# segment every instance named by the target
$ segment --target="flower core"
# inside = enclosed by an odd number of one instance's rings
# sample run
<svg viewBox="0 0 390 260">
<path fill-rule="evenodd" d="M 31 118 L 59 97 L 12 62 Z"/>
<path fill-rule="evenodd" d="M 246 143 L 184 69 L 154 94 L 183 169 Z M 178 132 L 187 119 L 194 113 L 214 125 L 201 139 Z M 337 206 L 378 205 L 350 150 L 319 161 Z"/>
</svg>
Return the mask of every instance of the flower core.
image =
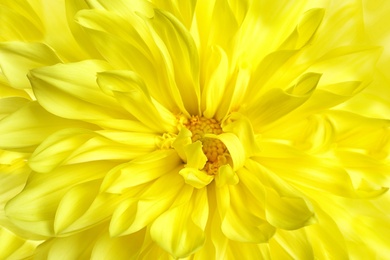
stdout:
<svg viewBox="0 0 390 260">
<path fill-rule="evenodd" d="M 203 117 L 196 116 L 192 116 L 184 126 L 191 131 L 192 135 L 192 142 L 200 141 L 202 144 L 202 149 L 207 158 L 207 162 L 202 170 L 208 174 L 213 175 L 217 174 L 219 167 L 227 163 L 227 157 L 230 155 L 225 145 L 219 140 L 215 138 L 206 135 L 211 134 L 217 135 L 223 132 L 219 122 L 215 119 L 211 119 Z"/>
</svg>

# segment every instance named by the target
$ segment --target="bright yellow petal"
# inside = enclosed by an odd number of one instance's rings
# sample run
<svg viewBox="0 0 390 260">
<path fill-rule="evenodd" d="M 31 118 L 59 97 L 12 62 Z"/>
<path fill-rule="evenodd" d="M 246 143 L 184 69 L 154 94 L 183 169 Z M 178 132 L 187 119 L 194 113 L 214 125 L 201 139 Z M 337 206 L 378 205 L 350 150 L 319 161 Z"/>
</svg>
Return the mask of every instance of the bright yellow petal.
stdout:
<svg viewBox="0 0 390 260">
<path fill-rule="evenodd" d="M 195 191 L 190 201 L 173 208 L 165 212 L 154 221 L 151 227 L 150 232 L 152 239 L 161 247 L 170 253 L 175 257 L 179 258 L 188 256 L 198 250 L 204 243 L 204 231 L 208 216 L 208 202 L 206 189 L 202 189 Z"/>
</svg>

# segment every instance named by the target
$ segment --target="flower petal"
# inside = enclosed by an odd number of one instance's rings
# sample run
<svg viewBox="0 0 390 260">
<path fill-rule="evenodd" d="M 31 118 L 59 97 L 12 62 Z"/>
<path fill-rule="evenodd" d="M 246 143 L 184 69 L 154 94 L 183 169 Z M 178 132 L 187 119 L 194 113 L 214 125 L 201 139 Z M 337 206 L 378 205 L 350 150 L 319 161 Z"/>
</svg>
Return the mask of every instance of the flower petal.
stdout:
<svg viewBox="0 0 390 260">
<path fill-rule="evenodd" d="M 225 215 L 222 215 L 222 232 L 230 239 L 235 241 L 257 243 L 267 242 L 273 235 L 276 229 L 265 220 L 263 209 L 257 205 L 260 202 L 255 199 L 240 185 L 229 185 L 230 202 Z M 247 198 L 244 202 L 241 198 Z"/>
<path fill-rule="evenodd" d="M 179 171 L 179 173 L 184 179 L 186 183 L 198 189 L 201 189 L 211 183 L 214 178 L 212 175 L 208 175 L 205 171 L 198 170 L 197 168 L 185 167 Z"/>
<path fill-rule="evenodd" d="M 176 129 L 175 125 L 176 119 L 174 115 L 168 112 L 162 114 L 153 103 L 152 99 L 142 79 L 135 73 L 128 71 L 121 71 L 118 70 L 112 71 L 98 73 L 97 82 L 102 90 L 106 93 L 110 93 L 117 99 L 124 109 L 125 109 L 136 118 L 147 126 L 156 131 L 174 132 Z M 161 107 L 160 110 L 165 108 Z M 139 107 L 145 107 L 142 109 Z"/>
<path fill-rule="evenodd" d="M 2 70 L 12 87 L 19 89 L 27 89 L 32 87 L 26 76 L 31 69 L 55 64 L 61 62 L 61 61 L 54 51 L 47 45 L 40 43 L 7 42 L 0 43 L 0 65 Z"/>
<path fill-rule="evenodd" d="M 277 88 L 272 89 L 265 93 L 256 103 L 245 109 L 253 125 L 258 126 L 262 128 L 283 117 L 290 113 L 308 100 L 315 89 L 321 76 L 320 74 L 312 73 L 308 73 L 301 76 L 293 87 L 285 91 L 281 89 Z"/>
<path fill-rule="evenodd" d="M 208 205 L 207 190 L 205 189 L 195 190 L 192 197 L 187 203 L 182 204 L 167 211 L 157 218 L 153 223 L 150 230 L 151 238 L 161 247 L 177 258 L 186 257 L 199 250 L 204 243 L 205 237 L 204 232 L 208 216 Z"/>
<path fill-rule="evenodd" d="M 91 125 L 78 121 L 65 119 L 52 115 L 45 110 L 36 102 L 30 102 L 10 115 L 4 118 L 0 122 L 0 147 L 5 148 L 13 148 L 28 147 L 36 145 L 42 142 L 49 135 L 61 129 L 71 127 L 83 127 L 91 129 Z"/>
<path fill-rule="evenodd" d="M 96 73 L 111 68 L 106 62 L 93 60 L 87 60 L 82 62 L 67 64 L 59 64 L 52 66 L 32 70 L 29 75 L 30 79 L 32 83 L 34 92 L 41 105 L 46 109 L 52 113 L 62 117 L 87 121 L 110 119 L 121 119 L 126 118 L 126 113 L 122 108 L 118 107 L 117 101 L 113 98 L 105 94 L 101 91 L 96 83 Z"/>
<path fill-rule="evenodd" d="M 320 8 L 316 8 L 308 10 L 304 13 L 296 27 L 294 31 L 286 40 L 281 46 L 280 49 L 299 49 L 306 45 L 310 41 L 320 25 L 324 16 L 325 10 Z"/>
<path fill-rule="evenodd" d="M 111 220 L 109 230 L 111 236 L 120 236 L 136 232 L 148 225 L 169 208 L 178 195 L 185 197 L 186 189 L 183 188 L 184 181 L 176 172 L 172 172 L 161 177 L 148 187 L 146 191 L 134 198 L 127 199 L 116 208 Z M 170 189 L 166 189 L 167 185 L 172 187 Z"/>
<path fill-rule="evenodd" d="M 99 180 L 80 184 L 72 188 L 64 194 L 58 206 L 55 217 L 54 222 L 54 232 L 57 234 L 61 233 L 63 230 L 85 213 L 98 193 L 101 181 Z"/>
<path fill-rule="evenodd" d="M 5 210 L 7 215 L 16 225 L 20 226 L 24 229 L 36 234 L 54 236 L 53 222 L 58 205 L 64 194 L 73 186 L 82 183 L 102 178 L 114 165 L 106 162 L 94 162 L 76 165 L 60 167 L 54 171 L 47 173 L 34 173 L 30 175 L 28 183 L 21 193 L 20 193 L 7 203 Z"/>
<path fill-rule="evenodd" d="M 145 229 L 138 232 L 127 236 L 116 237 L 114 238 L 107 234 L 102 235 L 96 242 L 93 248 L 90 260 L 91 259 L 96 260 L 104 260 L 112 258 L 118 260 L 137 259 L 140 252 L 142 248 L 144 241 L 145 233 Z"/>
<path fill-rule="evenodd" d="M 29 166 L 34 170 L 38 172 L 48 172 L 60 165 L 69 164 L 73 164 L 91 161 L 107 160 L 126 161 L 155 150 L 155 140 L 156 136 L 150 135 L 134 134 L 134 136 L 128 135 L 128 144 L 121 144 L 108 139 L 95 132 L 84 129 L 80 129 L 68 128 L 53 134 L 40 144 L 31 156 L 29 160 Z M 141 148 L 140 144 L 144 145 Z"/>
<path fill-rule="evenodd" d="M 202 148 L 202 143 L 199 141 L 197 141 L 184 147 L 185 155 L 186 153 L 187 162 L 186 167 L 188 167 L 198 169 L 203 169 L 207 161 L 207 156 L 203 153 Z"/>
<path fill-rule="evenodd" d="M 153 180 L 176 169 L 181 164 L 181 160 L 173 150 L 159 150 L 140 157 L 128 163 L 120 165 L 108 173 L 103 182 L 102 187 L 102 191 L 121 194 L 128 188 L 137 186 Z"/>
</svg>

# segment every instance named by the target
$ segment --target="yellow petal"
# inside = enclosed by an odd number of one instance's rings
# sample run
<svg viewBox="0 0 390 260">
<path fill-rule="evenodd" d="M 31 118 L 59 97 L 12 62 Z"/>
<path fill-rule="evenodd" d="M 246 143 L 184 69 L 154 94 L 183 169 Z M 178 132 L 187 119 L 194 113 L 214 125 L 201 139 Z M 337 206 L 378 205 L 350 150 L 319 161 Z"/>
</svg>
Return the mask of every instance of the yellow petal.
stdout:
<svg viewBox="0 0 390 260">
<path fill-rule="evenodd" d="M 93 181 L 91 182 L 83 183 L 72 188 L 63 196 L 58 206 L 55 217 L 54 224 L 54 230 L 56 234 L 60 233 L 62 231 L 82 215 L 89 207 L 92 202 L 95 198 L 99 189 L 100 185 L 100 181 Z"/>
<path fill-rule="evenodd" d="M 107 93 L 111 92 L 121 105 L 125 109 L 136 118 L 147 126 L 156 131 L 165 132 L 174 132 L 176 129 L 176 119 L 174 115 L 168 112 L 164 113 L 165 118 L 162 117 L 163 113 L 159 112 L 153 103 L 152 99 L 143 81 L 137 74 L 129 71 L 121 71 L 117 70 L 115 71 L 103 72 L 98 74 L 97 82 L 102 90 Z M 143 106 L 143 110 L 139 108 Z M 163 110 L 163 107 L 159 108 Z"/>
<path fill-rule="evenodd" d="M 202 75 L 205 79 L 202 90 L 202 100 L 201 105 L 204 117 L 213 118 L 224 96 L 225 92 L 226 81 L 228 80 L 228 58 L 222 48 L 215 47 L 210 50 L 207 61 L 207 70 L 205 70 L 205 75 Z"/>
<path fill-rule="evenodd" d="M 214 138 L 218 139 L 224 143 L 228 150 L 231 156 L 233 163 L 233 170 L 236 170 L 242 167 L 248 155 L 243 145 L 239 139 L 235 134 L 229 133 L 223 133 L 215 137 Z M 207 137 L 208 135 L 204 135 Z M 214 135 L 209 136 L 211 137 Z"/>
<path fill-rule="evenodd" d="M 191 138 L 192 134 L 190 130 L 184 127 L 183 128 L 179 130 L 181 131 L 179 133 L 172 144 L 172 146 L 178 154 L 182 160 L 186 162 L 187 160 L 187 156 L 184 148 L 188 145 L 192 143 L 192 142 Z"/>
<path fill-rule="evenodd" d="M 96 260 L 100 260 L 113 259 L 120 260 L 137 259 L 142 247 L 144 241 L 145 229 L 131 235 L 119 237 L 110 237 L 107 233 L 101 236 L 96 242 L 93 248 L 90 259 Z"/>
<path fill-rule="evenodd" d="M 2 70 L 12 87 L 19 89 L 27 89 L 32 87 L 26 76 L 31 69 L 55 64 L 61 62 L 55 52 L 47 45 L 40 43 L 7 42 L 0 43 L 0 63 Z"/>
<path fill-rule="evenodd" d="M 313 218 L 314 214 L 308 207 L 306 203 L 302 198 L 296 197 L 287 197 L 281 196 L 271 189 L 267 189 L 266 200 L 266 218 L 269 223 L 276 227 L 289 230 L 296 229 L 300 228 L 307 225 L 313 224 L 314 222 Z"/>
<path fill-rule="evenodd" d="M 306 229 L 299 229 L 292 231 L 278 230 L 275 235 L 270 241 L 269 245 L 270 249 L 270 254 L 272 259 L 313 259 L 314 255 L 311 243 L 306 234 Z"/>
<path fill-rule="evenodd" d="M 31 156 L 29 160 L 29 166 L 34 170 L 40 172 L 48 172 L 60 165 L 69 164 L 73 164 L 91 161 L 108 160 L 127 161 L 139 156 L 155 150 L 155 140 L 156 136 L 152 135 L 140 135 L 134 134 L 134 136 L 128 135 L 127 144 L 121 144 L 110 140 L 102 136 L 95 132 L 84 129 L 69 128 L 57 132 L 50 136 L 40 144 Z"/>
<path fill-rule="evenodd" d="M 170 253 L 175 257 L 179 258 L 188 256 L 200 249 L 204 243 L 205 237 L 204 232 L 208 215 L 208 202 L 206 189 L 203 189 L 195 191 L 192 197 L 187 203 L 180 205 L 165 212 L 154 221 L 151 227 L 150 232 L 152 239 L 161 247 Z"/>
<path fill-rule="evenodd" d="M 13 113 L 14 112 L 23 106 L 26 105 L 29 100 L 21 97 L 9 97 L 7 98 L 1 98 L 0 101 L 0 120 L 6 116 Z"/>
<path fill-rule="evenodd" d="M 142 184 L 146 183 L 155 179 L 176 169 L 181 164 L 181 160 L 173 150 L 159 150 L 140 157 L 128 163 L 120 165 L 109 172 L 105 178 L 102 185 L 102 190 L 111 193 L 123 193 L 127 189 Z"/>
<path fill-rule="evenodd" d="M 248 157 L 259 153 L 260 149 L 256 141 L 255 134 L 252 126 L 250 121 L 244 116 L 238 113 L 231 113 L 225 120 L 222 124 L 223 131 L 233 133 L 239 138 L 245 150 L 247 158 Z"/>
<path fill-rule="evenodd" d="M 321 75 L 314 73 L 307 73 L 300 77 L 295 85 L 286 91 L 278 88 L 274 88 L 267 92 L 255 103 L 246 109 L 249 117 L 253 125 L 256 126 L 264 127 L 288 114 L 308 100 L 315 89 Z"/>
<path fill-rule="evenodd" d="M 274 173 L 269 171 L 261 165 L 251 160 L 247 160 L 246 166 L 250 172 L 258 178 L 257 182 L 261 181 L 261 182 L 265 187 L 265 214 L 267 221 L 275 227 L 289 230 L 301 228 L 301 227 L 315 223 L 314 213 L 311 205 L 305 197 L 296 189 L 295 189 Z"/>
<path fill-rule="evenodd" d="M 31 5 L 26 1 L 18 1 L 20 2 L 12 1 L 3 1 L 0 19 L 0 24 L 2 24 L 2 30 L 0 33 L 0 37 L 1 41 L 35 41 L 39 40 L 43 38 L 43 31 L 42 24 L 38 16 L 34 11 Z"/>
<path fill-rule="evenodd" d="M 187 161 L 186 167 L 198 169 L 203 169 L 203 168 L 207 161 L 207 156 L 203 153 L 202 148 L 202 143 L 199 141 L 197 141 L 184 147 L 184 151 L 186 155 Z"/>
<path fill-rule="evenodd" d="M 154 182 L 141 194 L 135 198 L 128 199 L 121 203 L 116 209 L 112 217 L 110 224 L 110 235 L 114 236 L 130 234 L 140 230 L 153 221 L 170 207 L 177 196 L 184 196 L 187 189 L 183 188 L 184 181 L 176 172 L 172 172 L 161 177 Z M 171 187 L 171 189 L 166 189 L 167 185 Z"/>
<path fill-rule="evenodd" d="M 12 219 L 14 223 L 34 233 L 45 235 L 53 235 L 53 223 L 58 205 L 62 197 L 72 186 L 89 181 L 102 178 L 113 165 L 106 162 L 100 163 L 88 163 L 61 167 L 49 173 L 35 173 L 30 175 L 28 183 L 21 193 L 20 193 L 7 203 L 5 210 L 8 217 Z"/>
<path fill-rule="evenodd" d="M 40 259 L 60 260 L 75 259 L 90 259 L 93 247 L 102 234 L 102 230 L 105 228 L 104 224 L 97 227 L 89 229 L 85 231 L 76 233 L 66 237 L 57 237 L 48 240 L 41 244 L 37 249 L 35 253 L 34 257 Z M 70 247 L 73 250 L 69 250 Z"/>
<path fill-rule="evenodd" d="M 20 237 L 8 230 L 0 226 L 0 259 L 24 259 L 32 257 L 36 246 L 40 242 L 30 241 L 26 240 Z"/>
<path fill-rule="evenodd" d="M 267 242 L 273 235 L 276 229 L 268 223 L 264 218 L 264 210 L 261 206 L 259 207 L 258 203 L 262 203 L 254 199 L 239 183 L 238 185 L 229 185 L 230 200 L 230 204 L 226 211 L 226 215 L 222 215 L 222 232 L 230 239 L 235 241 L 257 243 Z M 245 201 L 241 200 L 246 197 Z"/>
<path fill-rule="evenodd" d="M 30 102 L 12 114 L 4 118 L 0 122 L 0 147 L 5 148 L 13 148 L 28 147 L 36 145 L 43 141 L 47 136 L 61 129 L 71 127 L 81 127 L 90 128 L 90 125 L 86 123 L 78 121 L 64 119 L 53 115 L 44 110 L 37 102 Z"/>
<path fill-rule="evenodd" d="M 134 71 L 141 76 L 151 94 L 158 102 L 171 111 L 180 111 L 188 115 L 172 74 L 173 67 L 168 65 L 169 61 L 169 57 L 165 57 L 156 41 L 161 45 L 161 40 L 154 39 L 149 19 L 146 17 L 137 15 L 134 10 L 126 14 L 126 20 L 110 12 L 93 10 L 95 11 L 83 11 L 79 12 L 76 18 L 82 26 L 86 28 L 97 48 L 104 58 L 108 60 L 111 64 L 115 64 L 117 69 L 128 69 Z M 138 5 L 128 5 L 125 2 L 118 5 L 127 5 L 127 9 L 132 9 Z M 127 50 L 127 55 L 123 55 L 116 50 Z M 111 8 L 118 9 L 114 6 L 119 2 L 115 2 L 112 6 L 105 4 Z M 153 9 L 151 15 L 154 15 Z M 184 86 L 179 87 L 184 88 Z"/>
<path fill-rule="evenodd" d="M 175 80 L 176 86 L 180 93 L 181 98 L 187 111 L 191 114 L 195 114 L 199 113 L 200 96 L 199 75 L 199 59 L 197 49 L 191 36 L 184 26 L 173 16 L 169 13 L 158 9 L 155 9 L 154 17 L 150 21 L 157 35 L 154 36 L 155 41 L 161 52 L 167 67 L 168 73 L 170 73 Z"/>
<path fill-rule="evenodd" d="M 96 82 L 96 73 L 110 68 L 106 62 L 93 60 L 87 60 L 78 63 L 62 64 L 31 70 L 29 77 L 32 83 L 34 92 L 41 105 L 50 112 L 59 116 L 67 118 L 87 120 L 91 121 L 95 120 L 112 119 L 123 119 L 127 113 L 120 107 L 115 99 L 103 93 L 98 86 Z M 79 113 L 81 109 L 84 113 Z"/>
<path fill-rule="evenodd" d="M 179 173 L 184 179 L 186 183 L 198 189 L 201 189 L 211 183 L 214 178 L 212 175 L 208 175 L 205 171 L 198 170 L 197 168 L 185 167 L 179 171 Z"/>
<path fill-rule="evenodd" d="M 280 49 L 299 49 L 306 45 L 313 37 L 321 23 L 325 12 L 324 9 L 317 8 L 315 9 L 311 9 L 305 12 L 300 19 L 299 23 L 294 31 L 286 40 L 281 46 Z"/>
<path fill-rule="evenodd" d="M 229 164 L 227 164 L 219 167 L 217 175 L 215 177 L 217 187 L 220 187 L 224 185 L 234 185 L 238 183 L 239 182 L 239 178 L 235 172 Z"/>
</svg>

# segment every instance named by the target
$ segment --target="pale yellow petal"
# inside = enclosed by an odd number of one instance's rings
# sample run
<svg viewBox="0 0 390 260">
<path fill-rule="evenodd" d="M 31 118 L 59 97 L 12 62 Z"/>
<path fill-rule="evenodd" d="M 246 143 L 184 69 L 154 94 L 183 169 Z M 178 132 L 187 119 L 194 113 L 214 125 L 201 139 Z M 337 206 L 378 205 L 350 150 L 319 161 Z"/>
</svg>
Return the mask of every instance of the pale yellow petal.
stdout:
<svg viewBox="0 0 390 260">
<path fill-rule="evenodd" d="M 0 45 L 0 61 L 1 69 L 5 76 L 13 87 L 19 89 L 27 89 L 32 87 L 27 77 L 29 70 L 44 66 L 53 65 L 61 61 L 53 49 L 45 44 L 39 43 L 8 42 L 2 42 Z"/>
<path fill-rule="evenodd" d="M 20 226 L 24 229 L 37 234 L 50 236 L 54 234 L 53 224 L 57 208 L 60 201 L 64 195 L 72 186 L 93 180 L 101 179 L 114 165 L 106 162 L 101 163 L 95 162 L 76 165 L 60 167 L 54 171 L 47 173 L 34 173 L 30 175 L 28 184 L 24 187 L 23 191 L 7 203 L 5 210 L 7 215 L 16 225 Z"/>
<path fill-rule="evenodd" d="M 170 207 L 178 195 L 183 196 L 187 189 L 182 187 L 184 183 L 182 177 L 177 174 L 177 172 L 172 172 L 161 177 L 155 181 L 146 190 L 146 191 L 134 198 L 127 199 L 120 204 L 118 206 L 113 214 L 110 224 L 110 236 L 116 236 L 130 234 L 140 230 L 153 221 Z M 166 189 L 167 185 L 171 187 L 170 189 Z"/>
<path fill-rule="evenodd" d="M 13 148 L 28 147 L 36 145 L 43 141 L 45 139 L 51 134 L 61 129 L 71 127 L 80 127 L 91 128 L 91 125 L 78 121 L 65 119 L 52 115 L 45 110 L 36 102 L 30 102 L 10 115 L 4 118 L 0 122 L 0 147 L 5 148 Z"/>
<path fill-rule="evenodd" d="M 177 258 L 186 257 L 200 249 L 204 243 L 205 237 L 204 231 L 208 216 L 208 202 L 206 189 L 203 189 L 194 191 L 192 198 L 186 203 L 173 208 L 167 211 L 157 218 L 153 223 L 150 230 L 151 237 L 157 244 Z"/>
<path fill-rule="evenodd" d="M 111 71 L 99 73 L 97 77 L 97 82 L 102 90 L 106 93 L 112 93 L 113 96 L 119 103 L 125 109 L 137 119 L 153 130 L 161 132 L 174 132 L 176 129 L 175 125 L 176 123 L 176 119 L 174 115 L 168 112 L 164 114 L 164 119 L 162 116 L 163 114 L 158 111 L 153 102 L 148 90 L 143 81 L 137 74 L 129 71 L 121 71 L 117 70 L 115 71 Z M 143 110 L 138 108 L 143 107 Z M 163 110 L 163 107 L 159 108 Z"/>
<path fill-rule="evenodd" d="M 131 235 L 119 237 L 114 238 L 109 236 L 107 233 L 102 235 L 96 242 L 93 248 L 91 255 L 91 260 L 100 260 L 113 259 L 120 260 L 137 259 L 138 256 L 141 250 L 142 245 L 144 241 L 145 229 Z"/>
<path fill-rule="evenodd" d="M 105 178 L 102 185 L 102 190 L 111 193 L 123 193 L 127 189 L 153 180 L 176 169 L 181 164 L 181 160 L 173 150 L 159 150 L 140 157 L 128 163 L 122 164 L 110 171 Z"/>
<path fill-rule="evenodd" d="M 109 69 L 110 67 L 106 62 L 93 60 L 88 60 L 77 63 L 63 64 L 31 70 L 29 76 L 33 86 L 34 93 L 42 106 L 54 114 L 67 118 L 89 120 L 99 120 L 111 118 L 114 119 L 119 118 L 124 119 L 126 113 L 122 108 L 118 106 L 117 101 L 113 98 L 103 93 L 98 86 L 96 82 L 96 73 L 102 71 Z M 84 113 L 79 113 L 81 109 Z"/>
</svg>

